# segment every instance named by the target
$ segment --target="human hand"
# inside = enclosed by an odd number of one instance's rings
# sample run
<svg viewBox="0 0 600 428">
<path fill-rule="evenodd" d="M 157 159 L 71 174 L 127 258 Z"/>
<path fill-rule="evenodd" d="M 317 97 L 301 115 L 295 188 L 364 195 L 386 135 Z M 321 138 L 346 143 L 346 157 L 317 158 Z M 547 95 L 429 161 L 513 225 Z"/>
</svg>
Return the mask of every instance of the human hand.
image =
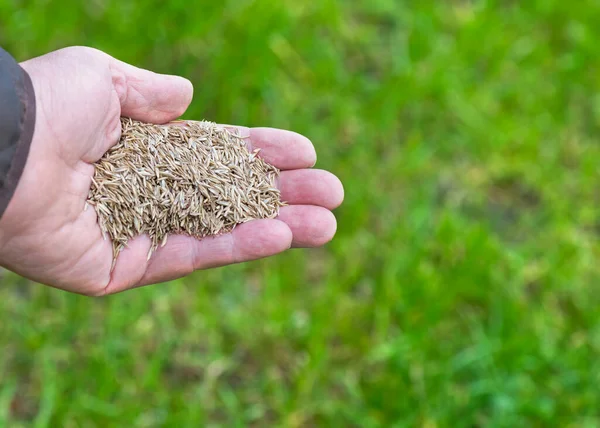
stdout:
<svg viewBox="0 0 600 428">
<path fill-rule="evenodd" d="M 193 90 L 190 82 L 180 77 L 160 75 L 125 64 L 98 50 L 73 46 L 21 63 L 31 77 L 35 91 L 37 110 L 35 130 L 27 162 L 14 196 L 0 221 L 0 264 L 30 279 L 69 291 L 89 295 L 104 295 L 184 276 L 196 270 L 252 260 L 277 254 L 291 247 L 313 247 L 325 244 L 335 235 L 336 221 L 331 211 L 343 201 L 343 189 L 339 180 L 329 172 L 311 168 L 316 160 L 315 150 L 309 140 L 293 132 L 266 128 L 242 128 L 252 148 L 261 148 L 260 156 L 282 170 L 279 180 L 282 198 L 290 204 L 281 209 L 278 219 L 255 220 L 238 226 L 232 233 L 200 240 L 186 236 L 173 236 L 146 261 L 151 240 L 146 236 L 137 237 L 121 252 L 111 273 L 112 244 L 103 239 L 94 209 L 84 209 L 94 170 L 93 164 L 120 138 L 120 116 L 156 123 L 165 123 L 179 117 L 191 102 Z"/>
</svg>

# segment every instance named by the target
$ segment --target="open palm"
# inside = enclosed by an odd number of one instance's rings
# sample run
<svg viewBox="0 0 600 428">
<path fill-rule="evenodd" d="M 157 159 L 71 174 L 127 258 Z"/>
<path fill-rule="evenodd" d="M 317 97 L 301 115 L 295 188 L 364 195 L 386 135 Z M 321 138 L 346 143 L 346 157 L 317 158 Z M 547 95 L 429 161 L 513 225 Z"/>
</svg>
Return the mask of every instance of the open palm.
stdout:
<svg viewBox="0 0 600 428">
<path fill-rule="evenodd" d="M 326 171 L 311 169 L 317 158 L 309 139 L 292 132 L 267 128 L 242 128 L 241 133 L 248 135 L 250 148 L 260 148 L 262 157 L 282 170 L 278 185 L 289 206 L 282 208 L 278 219 L 252 221 L 239 226 L 231 233 L 201 240 L 185 236 L 173 236 L 146 261 L 150 239 L 146 235 L 135 238 L 121 254 L 111 273 L 112 245 L 103 239 L 93 208 L 85 209 L 95 163 L 120 137 L 120 117 L 125 116 L 148 122 L 165 123 L 179 117 L 190 103 L 193 91 L 190 82 L 180 77 L 160 75 L 128 65 L 94 49 L 73 46 L 21 64 L 31 76 L 36 94 L 37 112 L 35 133 L 26 166 L 14 196 L 0 222 L 0 262 L 6 267 L 34 280 L 70 291 L 91 295 L 104 295 L 143 285 L 177 278 L 197 270 L 251 260 L 276 254 L 292 247 L 309 247 L 322 245 L 332 238 L 336 229 L 335 219 L 330 210 L 338 206 L 343 198 L 343 188 L 338 179 Z"/>
</svg>

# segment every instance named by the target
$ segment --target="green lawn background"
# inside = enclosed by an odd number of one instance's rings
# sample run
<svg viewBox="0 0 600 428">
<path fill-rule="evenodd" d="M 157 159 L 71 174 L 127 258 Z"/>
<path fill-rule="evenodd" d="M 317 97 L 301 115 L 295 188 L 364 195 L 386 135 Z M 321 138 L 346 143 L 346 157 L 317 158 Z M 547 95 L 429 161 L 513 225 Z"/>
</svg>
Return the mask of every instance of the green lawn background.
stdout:
<svg viewBox="0 0 600 428">
<path fill-rule="evenodd" d="M 72 44 L 93 46 L 140 67 L 186 76 L 195 84 L 195 98 L 185 117 L 246 125 L 289 128 L 311 137 L 319 153 L 318 167 L 334 171 L 345 183 L 346 203 L 336 211 L 339 235 L 323 249 L 296 250 L 268 260 L 193 274 L 187 278 L 102 299 L 89 299 L 42 287 L 5 271 L 0 282 L 0 426 L 105 426 L 465 426 L 600 426 L 599 220 L 600 216 L 600 2 L 596 0 L 466 1 L 322 0 L 136 1 L 127 0 L 57 1 L 0 0 L 0 45 L 21 60 Z"/>
</svg>

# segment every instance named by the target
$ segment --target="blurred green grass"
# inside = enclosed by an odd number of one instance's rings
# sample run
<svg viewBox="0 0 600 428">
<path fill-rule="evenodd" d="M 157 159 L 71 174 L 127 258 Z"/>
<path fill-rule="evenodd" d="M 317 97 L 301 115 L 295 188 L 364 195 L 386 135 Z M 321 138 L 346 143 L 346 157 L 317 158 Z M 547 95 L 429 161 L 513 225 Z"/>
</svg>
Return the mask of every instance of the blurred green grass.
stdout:
<svg viewBox="0 0 600 428">
<path fill-rule="evenodd" d="M 598 426 L 600 420 L 599 230 L 600 30 L 600 1 L 543 0 L 524 2 L 492 0 L 414 1 L 372 0 L 307 2 L 256 0 L 147 2 L 96 0 L 90 2 L 5 0 L 0 3 L 0 44 L 21 60 L 67 45 L 83 44 L 99 48 L 123 60 L 161 72 L 182 74 L 195 82 L 195 100 L 185 117 L 254 126 L 261 125 L 293 129 L 312 138 L 319 154 L 318 167 L 333 170 L 345 184 L 346 202 L 336 213 L 339 225 L 337 238 L 323 249 L 294 251 L 268 260 L 198 273 L 184 279 L 99 300 L 83 298 L 32 284 L 10 273 L 3 273 L 0 306 L 0 425 L 13 426 L 348 426 Z"/>
</svg>

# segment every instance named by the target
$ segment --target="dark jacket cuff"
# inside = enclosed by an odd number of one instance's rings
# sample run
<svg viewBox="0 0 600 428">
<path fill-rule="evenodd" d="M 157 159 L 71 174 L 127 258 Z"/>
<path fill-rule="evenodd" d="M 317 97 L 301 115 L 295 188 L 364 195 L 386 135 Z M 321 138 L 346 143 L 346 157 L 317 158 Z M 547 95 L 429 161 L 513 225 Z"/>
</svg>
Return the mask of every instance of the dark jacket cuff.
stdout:
<svg viewBox="0 0 600 428">
<path fill-rule="evenodd" d="M 15 191 L 25 166 L 34 132 L 36 112 L 34 89 L 30 77 L 7 52 L 0 48 L 0 218 L 4 213 Z"/>
</svg>

